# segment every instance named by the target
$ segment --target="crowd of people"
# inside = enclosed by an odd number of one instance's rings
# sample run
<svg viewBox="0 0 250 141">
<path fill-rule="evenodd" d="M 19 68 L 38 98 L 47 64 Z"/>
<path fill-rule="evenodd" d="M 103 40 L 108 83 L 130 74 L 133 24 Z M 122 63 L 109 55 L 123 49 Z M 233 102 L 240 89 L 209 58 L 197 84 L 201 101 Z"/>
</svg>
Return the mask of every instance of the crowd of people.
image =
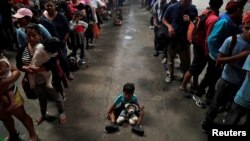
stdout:
<svg viewBox="0 0 250 141">
<path fill-rule="evenodd" d="M 64 110 L 64 102 L 66 99 L 65 90 L 68 86 L 68 82 L 75 79 L 73 73 L 74 69 L 71 63 L 76 63 L 78 65 L 85 64 L 85 50 L 94 47 L 94 40 L 100 36 L 101 25 L 106 13 L 109 17 L 111 13 L 121 8 L 123 1 L 117 0 L 112 0 L 108 1 L 102 0 L 41 0 L 37 1 L 23 0 L 2 0 L 0 3 L 0 34 L 1 40 L 6 46 L 0 48 L 1 53 L 0 60 L 0 119 L 4 124 L 10 135 L 4 140 L 14 141 L 18 140 L 18 133 L 15 128 L 13 117 L 14 115 L 25 126 L 29 133 L 29 141 L 35 141 L 39 138 L 35 132 L 32 118 L 26 112 L 24 108 L 24 101 L 15 83 L 20 77 L 20 71 L 24 73 L 22 82 L 24 92 L 28 98 L 38 98 L 41 116 L 34 121 L 37 126 L 47 119 L 47 105 L 49 97 L 55 102 L 58 110 L 58 118 L 60 124 L 65 124 L 67 117 Z M 12 50 L 17 51 L 16 60 L 16 65 L 12 64 L 2 53 L 6 50 Z M 69 59 L 73 57 L 76 61 L 70 63 Z M 69 49 L 73 52 L 68 53 Z M 80 48 L 80 53 L 77 52 Z"/>
<path fill-rule="evenodd" d="M 74 80 L 71 65 L 69 61 L 69 56 L 75 58 L 76 62 L 80 64 L 85 64 L 85 49 L 92 48 L 94 39 L 98 37 L 105 14 L 109 15 L 111 11 L 118 11 L 119 15 L 121 13 L 124 0 L 72 0 L 68 1 L 64 0 L 43 0 L 35 1 L 1 0 L 0 5 L 0 41 L 7 44 L 0 50 L 11 49 L 17 50 L 16 61 L 16 65 L 11 64 L 6 57 L 0 55 L 0 119 L 4 124 L 9 133 L 7 140 L 17 140 L 19 134 L 15 128 L 13 116 L 20 120 L 29 132 L 29 139 L 33 141 L 37 140 L 32 119 L 26 112 L 24 108 L 24 101 L 15 83 L 20 78 L 20 71 L 25 73 L 24 80 L 29 83 L 28 87 L 38 99 L 39 103 L 41 116 L 35 120 L 35 124 L 39 126 L 47 117 L 47 105 L 49 96 L 56 104 L 59 115 L 58 117 L 60 124 L 65 124 L 67 117 L 64 110 L 64 102 L 67 98 L 63 89 L 68 87 L 68 80 Z M 182 82 L 179 88 L 183 96 L 193 98 L 197 106 L 203 108 L 207 107 L 206 117 L 202 123 L 202 131 L 207 132 L 211 129 L 217 115 L 222 109 L 228 113 L 224 120 L 224 124 L 236 125 L 242 117 L 249 114 L 250 104 L 249 95 L 250 59 L 249 55 L 250 51 L 250 12 L 243 12 L 247 0 L 231 0 L 226 3 L 225 13 L 220 13 L 219 10 L 223 4 L 223 0 L 210 0 L 207 8 L 202 13 L 205 17 L 204 22 L 200 22 L 201 29 L 196 31 L 197 37 L 192 40 L 188 40 L 188 34 L 190 23 L 194 23 L 199 15 L 197 8 L 193 5 L 191 0 L 151 0 L 147 1 L 141 0 L 143 8 L 146 2 L 148 6 L 152 11 L 151 24 L 154 29 L 154 45 L 155 49 L 154 56 L 157 57 L 160 51 L 164 51 L 164 58 L 162 62 L 167 65 L 166 69 L 167 73 L 166 82 L 169 83 L 176 79 L 174 62 L 177 54 L 179 55 L 181 72 L 182 72 Z M 104 127 L 109 132 L 113 132 L 118 130 L 117 122 L 120 121 L 124 113 L 124 108 L 127 103 L 132 103 L 139 107 L 135 118 L 130 122 L 133 126 L 133 130 L 137 133 L 143 135 L 144 131 L 141 124 L 143 117 L 143 106 L 139 104 L 135 95 L 133 95 L 135 88 L 134 83 L 128 83 L 123 86 L 123 91 L 109 109 L 107 118 L 111 120 L 111 124 Z M 206 66 L 206 74 L 200 83 L 199 76 Z M 191 64 L 190 49 L 191 45 L 193 46 L 194 56 Z M 193 81 L 189 90 L 188 84 L 193 76 Z M 249 115 L 245 124 L 249 124 Z M 68 49 L 72 50 L 71 54 L 68 53 Z M 80 54 L 78 58 L 78 49 L 80 49 Z M 200 97 L 206 95 L 205 100 Z M 118 20 L 122 21 L 121 14 Z M 120 21 L 118 25 L 123 24 Z M 116 117 L 120 117 L 118 121 Z"/>
<path fill-rule="evenodd" d="M 166 82 L 170 83 L 176 78 L 174 74 L 174 64 L 177 53 L 180 60 L 180 68 L 182 73 L 181 82 L 179 89 L 182 96 L 193 99 L 198 107 L 203 108 L 207 108 L 206 116 L 201 126 L 202 131 L 207 132 L 211 129 L 219 112 L 225 112 L 227 113 L 223 121 L 225 125 L 234 125 L 238 124 L 241 118 L 248 115 L 245 124 L 249 125 L 249 111 L 250 107 L 248 82 L 249 78 L 249 74 L 250 32 L 249 28 L 250 20 L 250 11 L 243 13 L 247 0 L 231 0 L 226 3 L 225 9 L 226 13 L 220 13 L 220 9 L 223 4 L 223 0 L 210 0 L 207 8 L 199 15 L 195 5 L 193 5 L 191 0 L 172 0 L 168 1 L 164 0 L 157 0 L 152 5 L 152 13 L 151 24 L 154 29 L 154 35 L 155 57 L 159 56 L 159 51 L 164 51 L 163 63 L 167 65 L 165 68 L 167 72 Z M 193 47 L 193 59 L 191 64 L 190 51 L 191 44 Z M 199 76 L 204 71 L 206 73 L 199 83 Z M 194 78 L 189 89 L 188 84 L 192 78 Z M 201 97 L 206 94 L 205 98 Z M 187 34 L 191 31 L 192 34 Z M 199 25 L 196 24 L 198 20 Z"/>
</svg>

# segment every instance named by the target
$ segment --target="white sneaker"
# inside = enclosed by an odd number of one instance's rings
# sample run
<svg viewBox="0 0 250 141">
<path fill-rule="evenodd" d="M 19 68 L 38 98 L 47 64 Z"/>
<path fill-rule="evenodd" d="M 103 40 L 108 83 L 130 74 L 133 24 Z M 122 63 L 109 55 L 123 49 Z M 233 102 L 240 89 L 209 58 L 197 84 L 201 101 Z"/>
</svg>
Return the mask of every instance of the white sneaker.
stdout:
<svg viewBox="0 0 250 141">
<path fill-rule="evenodd" d="M 202 100 L 198 97 L 194 95 L 192 97 L 198 107 L 203 108 L 207 107 L 206 106 L 206 104 L 202 101 L 204 100 Z"/>
<path fill-rule="evenodd" d="M 167 58 L 165 58 L 162 60 L 162 64 L 168 63 L 167 62 Z"/>
<path fill-rule="evenodd" d="M 154 26 L 149 26 L 149 29 L 154 29 Z"/>
</svg>

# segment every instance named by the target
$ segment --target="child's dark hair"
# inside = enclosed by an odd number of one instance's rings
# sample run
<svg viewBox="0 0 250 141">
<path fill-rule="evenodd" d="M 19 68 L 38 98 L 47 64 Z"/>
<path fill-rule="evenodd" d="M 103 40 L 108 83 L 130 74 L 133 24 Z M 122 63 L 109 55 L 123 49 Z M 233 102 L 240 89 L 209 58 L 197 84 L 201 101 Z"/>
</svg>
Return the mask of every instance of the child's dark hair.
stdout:
<svg viewBox="0 0 250 141">
<path fill-rule="evenodd" d="M 55 52 L 59 51 L 60 48 L 62 48 L 63 44 L 59 39 L 55 37 L 51 37 L 51 38 L 46 39 L 43 44 L 44 45 L 44 49 L 49 52 L 52 53 L 57 53 Z"/>
<path fill-rule="evenodd" d="M 221 5 L 222 7 L 223 1 L 224 0 L 210 0 L 209 3 L 211 9 L 216 10 L 220 9 Z"/>
<path fill-rule="evenodd" d="M 25 28 L 25 32 L 27 32 L 27 29 L 34 29 L 39 35 L 43 35 L 42 34 L 41 30 L 38 24 L 33 23 L 29 23 Z"/>
<path fill-rule="evenodd" d="M 123 92 L 128 92 L 126 93 L 133 94 L 134 93 L 135 87 L 134 83 L 126 83 L 123 87 Z"/>
</svg>

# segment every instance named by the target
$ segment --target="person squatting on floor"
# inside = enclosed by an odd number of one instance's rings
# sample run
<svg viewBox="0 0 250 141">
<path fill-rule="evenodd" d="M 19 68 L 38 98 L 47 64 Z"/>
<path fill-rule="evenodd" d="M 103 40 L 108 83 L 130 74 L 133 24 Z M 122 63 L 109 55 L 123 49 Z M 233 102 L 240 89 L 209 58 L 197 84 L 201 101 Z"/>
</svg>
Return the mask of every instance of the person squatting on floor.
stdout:
<svg viewBox="0 0 250 141">
<path fill-rule="evenodd" d="M 126 118 L 125 112 L 122 110 L 126 110 L 125 105 L 129 103 L 130 104 L 134 104 L 140 108 L 134 114 L 139 118 L 134 122 L 130 120 L 130 124 L 132 124 L 132 131 L 140 135 L 143 135 L 144 133 L 143 127 L 142 127 L 141 123 L 143 119 L 144 111 L 143 112 L 144 107 L 138 103 L 138 99 L 137 98 L 134 94 L 135 86 L 133 83 L 126 83 L 123 87 L 123 92 L 119 94 L 119 95 L 116 99 L 112 105 L 109 109 L 107 115 L 107 119 L 111 120 L 111 124 L 105 126 L 105 130 L 109 133 L 118 131 L 118 127 L 117 123 L 118 121 L 120 125 L 122 120 L 121 121 L 120 117 L 123 116 Z"/>
</svg>

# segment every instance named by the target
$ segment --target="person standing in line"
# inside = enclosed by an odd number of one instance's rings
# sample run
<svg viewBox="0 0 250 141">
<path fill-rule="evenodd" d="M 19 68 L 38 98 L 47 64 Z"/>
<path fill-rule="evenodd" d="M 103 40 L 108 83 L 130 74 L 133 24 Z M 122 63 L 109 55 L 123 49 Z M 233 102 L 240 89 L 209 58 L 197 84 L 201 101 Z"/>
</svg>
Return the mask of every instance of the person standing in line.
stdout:
<svg viewBox="0 0 250 141">
<path fill-rule="evenodd" d="M 171 83 L 173 81 L 174 77 L 174 59 L 177 52 L 180 56 L 181 64 L 181 69 L 183 73 L 183 78 L 185 73 L 188 69 L 190 65 L 190 45 L 186 37 L 187 33 L 187 31 L 190 20 L 194 20 L 195 16 L 196 18 L 198 14 L 198 12 L 195 6 L 190 3 L 190 0 L 180 0 L 180 1 L 176 3 L 169 6 L 164 14 L 162 21 L 164 25 L 168 28 L 168 33 L 170 40 L 169 38 L 170 41 L 167 48 L 168 64 L 168 71 L 167 75 L 166 80 L 167 83 Z"/>
</svg>

